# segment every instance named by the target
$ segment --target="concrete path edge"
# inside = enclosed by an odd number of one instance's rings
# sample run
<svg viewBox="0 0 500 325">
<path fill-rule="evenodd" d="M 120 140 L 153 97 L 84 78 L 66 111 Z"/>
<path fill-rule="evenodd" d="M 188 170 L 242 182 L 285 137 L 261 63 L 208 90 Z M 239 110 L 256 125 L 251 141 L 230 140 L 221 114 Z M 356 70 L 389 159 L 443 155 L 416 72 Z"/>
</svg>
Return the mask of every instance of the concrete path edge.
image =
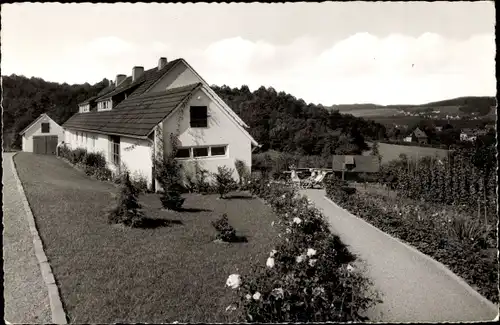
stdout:
<svg viewBox="0 0 500 325">
<path fill-rule="evenodd" d="M 14 162 L 14 157 L 18 154 L 16 153 L 11 156 L 14 176 L 19 192 L 20 192 L 27 218 L 29 229 L 33 237 L 33 242 L 36 258 L 37 258 L 41 273 L 48 290 L 50 304 L 52 316 L 52 322 L 55 324 L 67 324 L 67 318 L 63 307 L 58 288 L 49 263 L 43 248 L 42 242 L 36 227 L 35 220 L 25 194 L 24 189 L 17 173 L 16 166 Z"/>
<path fill-rule="evenodd" d="M 334 202 L 330 199 L 324 195 L 324 197 L 327 201 L 345 211 L 353 217 L 358 219 L 365 223 L 370 227 L 381 233 L 392 240 L 397 242 L 416 254 L 421 256 L 425 259 L 432 263 L 452 278 L 454 279 L 462 286 L 471 294 L 481 300 L 482 302 L 498 312 L 499 306 L 495 304 L 488 299 L 483 296 L 471 287 L 467 282 L 457 275 L 451 271 L 448 267 L 429 256 L 423 253 L 417 249 L 399 239 L 388 234 L 361 218 L 354 215 Z M 499 318 L 498 314 L 495 320 Z"/>
</svg>

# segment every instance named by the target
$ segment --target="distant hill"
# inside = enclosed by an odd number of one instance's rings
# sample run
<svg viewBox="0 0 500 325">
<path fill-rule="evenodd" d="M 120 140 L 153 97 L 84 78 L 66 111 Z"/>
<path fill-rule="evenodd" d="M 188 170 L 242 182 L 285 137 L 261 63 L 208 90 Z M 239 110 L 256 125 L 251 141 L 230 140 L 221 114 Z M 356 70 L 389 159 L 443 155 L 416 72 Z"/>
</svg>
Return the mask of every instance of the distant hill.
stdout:
<svg viewBox="0 0 500 325">
<path fill-rule="evenodd" d="M 334 105 L 327 107 L 328 109 L 335 110 L 345 114 L 352 114 L 356 116 L 378 115 L 385 116 L 397 113 L 397 111 L 418 112 L 424 112 L 430 108 L 434 110 L 442 109 L 451 114 L 460 112 L 468 114 L 476 113 L 479 115 L 486 115 L 491 113 L 492 107 L 496 107 L 496 97 L 491 97 L 468 96 L 466 97 L 462 97 L 416 105 L 401 104 L 393 105 L 361 104 L 346 104 Z"/>
</svg>

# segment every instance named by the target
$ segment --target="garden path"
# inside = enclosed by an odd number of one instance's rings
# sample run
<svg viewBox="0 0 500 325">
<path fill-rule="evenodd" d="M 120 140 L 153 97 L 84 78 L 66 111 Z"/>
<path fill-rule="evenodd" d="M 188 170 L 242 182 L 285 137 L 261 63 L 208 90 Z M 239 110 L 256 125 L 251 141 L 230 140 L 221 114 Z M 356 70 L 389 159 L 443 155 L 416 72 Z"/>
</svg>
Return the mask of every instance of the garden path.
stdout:
<svg viewBox="0 0 500 325">
<path fill-rule="evenodd" d="M 2 164 L 3 170 L 3 221 L 4 229 L 3 233 L 4 285 L 4 291 L 5 321 L 12 323 L 52 323 L 51 310 L 48 292 L 35 254 L 33 238 L 29 228 L 27 218 L 22 199 L 23 194 L 18 191 L 15 176 L 15 168 L 12 162 L 12 153 L 4 152 Z"/>
<path fill-rule="evenodd" d="M 353 215 L 326 198 L 325 190 L 301 190 L 303 194 L 313 201 L 316 207 L 321 210 L 331 225 L 332 229 L 367 265 L 368 275 L 374 282 L 376 287 L 382 294 L 383 303 L 378 305 L 368 312 L 371 321 L 396 322 L 431 322 L 454 321 L 480 321 L 493 320 L 498 314 L 498 307 L 485 298 L 481 296 L 463 281 L 453 274 L 441 264 L 372 226 L 363 220 Z"/>
</svg>

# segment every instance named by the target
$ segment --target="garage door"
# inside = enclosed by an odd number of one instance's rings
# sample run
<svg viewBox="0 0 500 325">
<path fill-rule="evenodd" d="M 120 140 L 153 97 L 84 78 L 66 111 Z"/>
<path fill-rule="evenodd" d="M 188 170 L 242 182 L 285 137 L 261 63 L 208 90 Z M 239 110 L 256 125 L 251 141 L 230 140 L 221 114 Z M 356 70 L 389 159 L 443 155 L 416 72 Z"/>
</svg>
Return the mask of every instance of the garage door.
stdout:
<svg viewBox="0 0 500 325">
<path fill-rule="evenodd" d="M 37 154 L 48 154 L 55 155 L 56 153 L 57 146 L 58 140 L 58 136 L 34 136 L 33 139 L 33 152 Z"/>
</svg>

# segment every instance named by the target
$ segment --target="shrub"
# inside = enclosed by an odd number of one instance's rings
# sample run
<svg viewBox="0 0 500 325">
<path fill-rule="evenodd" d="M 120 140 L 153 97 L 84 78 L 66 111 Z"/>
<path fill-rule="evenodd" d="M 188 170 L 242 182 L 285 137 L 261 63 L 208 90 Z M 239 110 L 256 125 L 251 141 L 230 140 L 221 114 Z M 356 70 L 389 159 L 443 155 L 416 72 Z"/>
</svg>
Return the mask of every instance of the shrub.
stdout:
<svg viewBox="0 0 500 325">
<path fill-rule="evenodd" d="M 103 168 L 97 168 L 93 170 L 93 176 L 97 179 L 103 181 L 107 181 L 111 180 L 112 176 L 112 173 L 110 169 L 106 167 L 101 167 Z"/>
<path fill-rule="evenodd" d="M 141 209 L 142 208 L 138 201 L 138 195 L 137 191 L 132 184 L 128 173 L 125 173 L 119 194 L 117 198 L 114 206 L 108 213 L 108 223 L 113 224 L 123 224 L 127 226 L 135 227 L 140 225 L 144 219 Z"/>
<path fill-rule="evenodd" d="M 135 174 L 131 181 L 133 186 L 137 189 L 138 193 L 146 193 L 148 190 L 148 183 L 147 178 L 143 175 L 139 174 Z"/>
<path fill-rule="evenodd" d="M 177 210 L 181 209 L 182 206 L 185 200 L 181 195 L 179 190 L 177 189 L 170 188 L 162 193 L 160 197 L 160 200 L 162 204 L 162 206 L 166 209 L 177 211 Z"/>
<path fill-rule="evenodd" d="M 74 164 L 80 164 L 84 163 L 87 153 L 86 149 L 80 148 L 76 148 L 78 149 L 73 150 L 71 155 L 71 159 L 70 161 Z"/>
<path fill-rule="evenodd" d="M 236 232 L 234 228 L 230 225 L 228 219 L 227 214 L 224 213 L 220 218 L 216 220 L 211 222 L 212 226 L 214 227 L 217 232 L 217 234 L 216 238 L 226 242 L 230 242 L 235 241 L 236 237 Z"/>
<path fill-rule="evenodd" d="M 82 161 L 86 166 L 91 167 L 98 168 L 102 168 L 106 167 L 106 160 L 103 154 L 101 153 L 87 153 L 84 157 Z"/>
<path fill-rule="evenodd" d="M 196 169 L 195 178 L 195 185 L 194 187 L 196 192 L 199 193 L 207 194 L 212 192 L 213 190 L 210 184 L 207 179 L 210 174 L 208 170 L 202 168 L 198 168 Z"/>
<path fill-rule="evenodd" d="M 239 159 L 236 159 L 235 162 L 235 167 L 239 177 L 239 184 L 241 187 L 243 183 L 249 179 L 250 173 L 248 167 L 245 162 Z"/>
<path fill-rule="evenodd" d="M 236 183 L 232 176 L 233 174 L 233 169 L 231 169 L 226 166 L 218 166 L 218 172 L 213 175 L 215 179 L 215 186 L 218 194 L 221 199 L 228 193 L 236 188 Z"/>
<path fill-rule="evenodd" d="M 70 154 L 71 150 L 67 145 L 63 143 L 57 149 L 58 156 L 69 160 L 70 158 Z"/>
<path fill-rule="evenodd" d="M 331 233 L 327 222 L 319 210 L 314 207 L 305 197 L 300 197 L 296 190 L 282 184 L 259 181 L 249 183 L 251 193 L 258 193 L 273 209 L 280 219 L 274 226 L 278 228 L 280 240 L 275 250 L 270 253 L 265 266 L 255 265 L 250 273 L 244 277 L 234 274 L 229 277 L 226 285 L 236 290 L 238 298 L 235 304 L 242 322 L 301 322 L 354 321 L 367 320 L 360 314 L 376 303 L 380 301 L 371 281 L 364 276 L 362 272 L 354 267 L 356 256 L 352 255 L 339 238 Z"/>
</svg>

